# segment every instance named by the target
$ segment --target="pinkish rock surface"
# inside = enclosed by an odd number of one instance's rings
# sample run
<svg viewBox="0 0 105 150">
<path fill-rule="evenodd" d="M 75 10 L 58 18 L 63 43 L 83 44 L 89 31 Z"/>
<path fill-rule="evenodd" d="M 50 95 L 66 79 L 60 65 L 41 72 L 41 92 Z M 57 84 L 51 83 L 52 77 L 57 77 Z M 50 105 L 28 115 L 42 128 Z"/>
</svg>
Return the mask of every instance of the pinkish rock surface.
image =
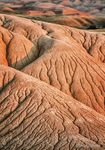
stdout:
<svg viewBox="0 0 105 150">
<path fill-rule="evenodd" d="M 105 150 L 105 36 L 100 33 L 95 33 L 87 31 L 71 28 L 67 26 L 64 26 L 32 20 L 1 14 L 0 17 L 0 90 L 0 150 L 31 150 L 37 150 L 56 150 L 60 149 L 65 150 L 73 149 L 76 150 L 81 149 L 86 150 L 90 149 L 95 150 Z"/>
</svg>

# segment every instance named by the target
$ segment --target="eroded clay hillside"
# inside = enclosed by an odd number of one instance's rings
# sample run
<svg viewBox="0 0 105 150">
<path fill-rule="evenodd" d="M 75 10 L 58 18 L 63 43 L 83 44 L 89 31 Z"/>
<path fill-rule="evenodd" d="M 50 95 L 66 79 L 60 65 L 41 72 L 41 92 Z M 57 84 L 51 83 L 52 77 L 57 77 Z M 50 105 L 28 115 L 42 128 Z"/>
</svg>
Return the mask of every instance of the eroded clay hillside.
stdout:
<svg viewBox="0 0 105 150">
<path fill-rule="evenodd" d="M 77 150 L 82 149 L 89 150 L 101 150 L 105 149 L 105 36 L 100 33 L 90 32 L 59 25 L 32 20 L 6 15 L 0 15 L 0 150 L 24 150 L 22 149 L 33 150 L 60 150 L 58 149 L 67 150 L 72 149 Z"/>
</svg>

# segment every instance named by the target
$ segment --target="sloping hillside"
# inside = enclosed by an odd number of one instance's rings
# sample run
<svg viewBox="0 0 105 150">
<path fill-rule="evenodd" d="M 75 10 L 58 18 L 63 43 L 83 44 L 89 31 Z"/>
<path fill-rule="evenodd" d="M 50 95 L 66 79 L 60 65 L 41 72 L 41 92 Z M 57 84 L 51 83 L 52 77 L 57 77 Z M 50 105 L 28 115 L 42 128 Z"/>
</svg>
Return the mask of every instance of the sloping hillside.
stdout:
<svg viewBox="0 0 105 150">
<path fill-rule="evenodd" d="M 27 19 L 6 15 L 0 15 L 0 150 L 48 150 L 56 150 L 60 149 L 65 150 L 77 150 L 81 149 L 86 150 L 105 150 L 105 36 L 100 33 L 95 33 L 60 25 Z"/>
</svg>

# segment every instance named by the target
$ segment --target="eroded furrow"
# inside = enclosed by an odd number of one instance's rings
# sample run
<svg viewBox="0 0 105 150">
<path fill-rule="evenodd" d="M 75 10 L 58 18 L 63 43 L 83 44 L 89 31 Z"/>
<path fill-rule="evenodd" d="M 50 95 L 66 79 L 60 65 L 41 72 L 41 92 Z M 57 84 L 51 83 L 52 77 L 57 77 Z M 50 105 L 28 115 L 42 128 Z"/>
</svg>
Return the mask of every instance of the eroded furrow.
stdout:
<svg viewBox="0 0 105 150">
<path fill-rule="evenodd" d="M 7 117 L 1 112 L 4 118 L 0 124 L 0 150 L 8 149 L 12 150 L 13 148 L 17 150 L 28 149 L 28 150 L 33 149 L 56 149 L 54 150 L 61 149 L 73 149 L 71 148 L 77 149 L 81 148 L 86 149 L 91 149 L 96 150 L 105 148 L 104 142 L 105 138 L 105 126 L 104 128 L 105 121 L 104 117 L 95 111 L 84 105 L 78 102 L 70 96 L 66 95 L 45 83 L 12 69 L 0 65 L 0 75 L 2 75 L 2 70 L 5 70 L 5 74 L 14 73 L 16 77 L 13 82 L 12 88 L 13 88 L 11 95 L 14 99 L 14 104 L 17 103 L 17 107 L 13 106 L 13 111 L 7 111 Z M 12 86 L 8 86 L 4 93 L 8 93 L 8 92 L 11 87 Z M 10 102 L 12 100 L 7 98 L 6 100 Z M 0 99 L 1 97 L 4 92 L 0 94 Z"/>
</svg>

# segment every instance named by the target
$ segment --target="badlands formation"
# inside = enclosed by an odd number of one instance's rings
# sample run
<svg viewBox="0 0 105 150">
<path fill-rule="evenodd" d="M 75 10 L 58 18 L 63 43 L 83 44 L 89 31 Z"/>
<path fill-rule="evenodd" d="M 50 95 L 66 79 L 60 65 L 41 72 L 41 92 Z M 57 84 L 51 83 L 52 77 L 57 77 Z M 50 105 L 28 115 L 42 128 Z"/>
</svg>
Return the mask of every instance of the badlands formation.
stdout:
<svg viewBox="0 0 105 150">
<path fill-rule="evenodd" d="M 28 19 L 2 14 L 0 16 L 0 150 L 105 150 L 105 36 L 100 33 L 86 31 L 65 26 Z"/>
<path fill-rule="evenodd" d="M 0 0 L 0 13 L 13 14 L 24 17 L 33 19 L 40 20 L 48 22 L 55 23 L 68 26 L 73 27 L 84 29 L 92 29 L 105 28 L 105 16 L 104 18 L 105 10 L 105 0 Z"/>
<path fill-rule="evenodd" d="M 75 14 L 73 15 L 77 14 L 78 15 L 83 13 L 83 14 L 87 14 L 83 12 L 88 12 L 97 16 L 98 15 L 103 15 L 104 17 L 105 11 L 105 0 L 0 0 L 0 12 L 10 12 L 32 15 L 38 15 L 39 12 L 39 16 L 41 11 L 41 15 L 46 15 L 63 14 Z M 81 12 L 82 10 L 82 13 Z"/>
</svg>

